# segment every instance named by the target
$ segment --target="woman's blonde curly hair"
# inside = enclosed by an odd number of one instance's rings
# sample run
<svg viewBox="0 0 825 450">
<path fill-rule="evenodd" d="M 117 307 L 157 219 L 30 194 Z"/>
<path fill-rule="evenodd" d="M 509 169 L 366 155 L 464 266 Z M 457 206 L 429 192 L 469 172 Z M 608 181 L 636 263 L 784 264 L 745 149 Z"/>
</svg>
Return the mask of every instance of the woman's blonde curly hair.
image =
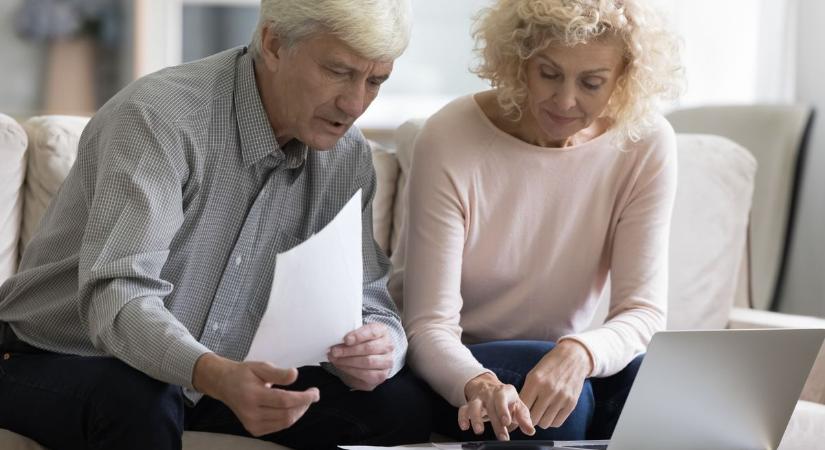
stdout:
<svg viewBox="0 0 825 450">
<path fill-rule="evenodd" d="M 613 120 L 613 125 L 619 132 L 619 137 L 635 142 L 643 137 L 652 124 L 654 113 L 659 110 L 660 102 L 677 98 L 681 94 L 684 83 L 684 70 L 681 64 L 681 41 L 666 27 L 660 15 L 646 4 L 646 0 L 499 0 L 495 5 L 484 9 L 477 16 L 473 33 L 480 62 L 472 71 L 481 77 L 488 80 L 497 91 L 498 102 L 509 118 L 520 120 L 527 97 L 525 66 L 527 60 L 550 45 L 572 46 L 612 35 L 620 37 L 625 47 L 625 68 L 603 114 Z"/>
</svg>

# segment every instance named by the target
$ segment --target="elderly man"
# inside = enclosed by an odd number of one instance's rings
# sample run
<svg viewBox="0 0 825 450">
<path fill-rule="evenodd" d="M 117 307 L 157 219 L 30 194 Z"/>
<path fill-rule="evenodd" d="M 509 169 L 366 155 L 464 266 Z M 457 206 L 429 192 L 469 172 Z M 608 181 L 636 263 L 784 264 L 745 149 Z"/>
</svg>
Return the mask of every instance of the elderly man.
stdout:
<svg viewBox="0 0 825 450">
<path fill-rule="evenodd" d="M 196 62 L 164 70 L 133 83 L 108 102 L 91 121 L 81 137 L 77 161 L 24 254 L 20 272 L 0 288 L 0 321 L 3 331 L 0 367 L 0 427 L 26 435 L 51 448 L 180 449 L 183 429 L 250 435 L 298 448 L 332 448 L 341 443 L 393 444 L 427 439 L 429 427 L 427 397 L 418 381 L 402 371 L 407 341 L 386 287 L 389 264 L 372 237 L 371 206 L 376 184 L 369 147 L 353 123 L 371 103 L 409 40 L 410 14 L 408 0 L 262 0 L 260 21 L 249 49 L 233 49 Z M 359 188 L 363 190 L 363 327 L 342 337 L 342 343 L 330 349 L 329 367 L 279 368 L 265 362 L 243 362 L 268 300 L 276 254 L 294 246 L 324 227 Z"/>
</svg>

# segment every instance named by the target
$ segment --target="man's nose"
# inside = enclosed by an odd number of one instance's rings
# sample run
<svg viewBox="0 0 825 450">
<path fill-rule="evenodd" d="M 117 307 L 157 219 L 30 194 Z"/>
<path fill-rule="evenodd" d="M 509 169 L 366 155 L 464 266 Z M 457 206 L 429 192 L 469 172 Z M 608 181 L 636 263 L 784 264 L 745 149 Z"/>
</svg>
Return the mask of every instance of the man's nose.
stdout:
<svg viewBox="0 0 825 450">
<path fill-rule="evenodd" d="M 348 88 L 337 97 L 336 106 L 351 119 L 358 118 L 364 111 L 366 103 L 365 90 L 362 86 L 354 86 Z"/>
</svg>

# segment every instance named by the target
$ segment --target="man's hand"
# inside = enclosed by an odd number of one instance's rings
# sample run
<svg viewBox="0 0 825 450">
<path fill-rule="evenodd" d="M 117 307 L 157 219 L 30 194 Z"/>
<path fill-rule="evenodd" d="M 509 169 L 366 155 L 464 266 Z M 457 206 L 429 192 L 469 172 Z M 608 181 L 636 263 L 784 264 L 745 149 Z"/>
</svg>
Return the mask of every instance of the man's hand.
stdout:
<svg viewBox="0 0 825 450">
<path fill-rule="evenodd" d="M 369 323 L 347 334 L 344 338 L 342 344 L 331 347 L 328 354 L 329 362 L 341 372 L 342 381 L 353 389 L 367 391 L 371 391 L 387 379 L 393 367 L 393 358 L 394 344 L 385 325 L 378 323 Z"/>
<path fill-rule="evenodd" d="M 584 382 L 592 369 L 592 362 L 588 351 L 583 345 L 574 340 L 563 340 L 552 350 L 546 354 L 528 374 L 520 394 L 522 400 L 529 409 L 533 424 L 545 429 L 549 427 L 560 427 L 574 409 L 577 404 Z"/>
<path fill-rule="evenodd" d="M 193 376 L 193 385 L 196 390 L 223 402 L 232 410 L 249 433 L 257 437 L 275 432 L 290 427 L 304 414 L 311 404 L 319 400 L 319 392 L 317 388 L 310 388 L 304 391 L 288 391 L 272 387 L 288 385 L 296 381 L 298 373 L 296 369 L 281 369 L 264 362 L 235 362 L 212 353 L 207 353 L 199 358 L 195 366 Z"/>
<path fill-rule="evenodd" d="M 529 411 L 522 401 L 513 385 L 503 383 L 490 373 L 485 373 L 474 378 L 465 384 L 465 397 L 469 401 L 458 409 L 458 422 L 461 429 L 466 431 L 472 427 L 475 434 L 483 434 L 485 426 L 484 421 L 489 419 L 497 439 L 504 441 L 509 440 L 509 432 L 519 427 L 525 435 L 533 435 L 535 430 L 531 420 Z"/>
</svg>

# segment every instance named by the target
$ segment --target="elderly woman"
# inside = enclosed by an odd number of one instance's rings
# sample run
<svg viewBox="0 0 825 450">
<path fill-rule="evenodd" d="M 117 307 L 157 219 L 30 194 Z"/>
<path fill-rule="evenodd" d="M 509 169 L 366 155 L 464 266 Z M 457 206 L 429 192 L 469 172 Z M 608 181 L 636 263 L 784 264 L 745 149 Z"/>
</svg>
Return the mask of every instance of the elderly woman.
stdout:
<svg viewBox="0 0 825 450">
<path fill-rule="evenodd" d="M 407 362 L 446 400 L 438 412 L 438 430 L 459 439 L 473 438 L 469 430 L 502 440 L 530 435 L 544 439 L 609 438 L 651 335 L 665 326 L 668 264 L 668 237 L 677 176 L 674 131 L 655 109 L 658 101 L 677 95 L 681 76 L 678 41 L 660 25 L 659 17 L 640 0 L 500 0 L 480 14 L 475 35 L 482 61 L 476 72 L 491 83 L 494 89 L 457 99 L 430 118 L 416 141 L 409 186 L 409 219 L 402 259 L 404 319 L 410 345 Z M 612 288 L 608 318 L 604 325 L 588 330 L 609 275 Z"/>
</svg>

